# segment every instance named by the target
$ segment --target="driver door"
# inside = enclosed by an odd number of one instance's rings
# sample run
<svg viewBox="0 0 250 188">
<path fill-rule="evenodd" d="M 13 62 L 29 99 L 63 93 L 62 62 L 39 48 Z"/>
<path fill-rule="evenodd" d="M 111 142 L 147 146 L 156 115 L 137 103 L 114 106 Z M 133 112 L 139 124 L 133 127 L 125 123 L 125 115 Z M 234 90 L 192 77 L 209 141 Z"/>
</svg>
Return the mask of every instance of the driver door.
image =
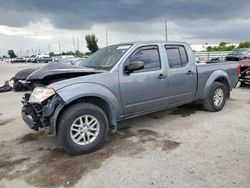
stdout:
<svg viewBox="0 0 250 188">
<path fill-rule="evenodd" d="M 120 74 L 120 86 L 121 98 L 125 113 L 128 114 L 135 114 L 146 111 L 150 111 L 167 105 L 168 87 L 168 79 L 164 70 L 164 66 L 162 64 L 162 60 L 160 56 L 159 50 L 159 46 L 155 45 L 148 46 L 143 46 L 136 49 L 128 58 L 125 62 L 123 69 L 122 74 Z M 144 67 L 142 70 L 138 70 L 128 74 L 124 72 L 124 67 L 134 61 L 140 61 L 144 62 Z"/>
</svg>

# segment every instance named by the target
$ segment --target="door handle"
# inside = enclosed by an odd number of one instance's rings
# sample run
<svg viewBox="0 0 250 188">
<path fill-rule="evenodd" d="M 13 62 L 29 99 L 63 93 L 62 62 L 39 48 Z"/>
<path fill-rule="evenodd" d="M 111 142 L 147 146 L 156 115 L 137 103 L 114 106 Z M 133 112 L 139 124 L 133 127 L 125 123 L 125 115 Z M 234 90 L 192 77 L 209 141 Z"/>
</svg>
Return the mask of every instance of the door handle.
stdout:
<svg viewBox="0 0 250 188">
<path fill-rule="evenodd" d="M 185 74 L 189 75 L 193 75 L 194 73 L 194 72 L 190 70 Z"/>
<path fill-rule="evenodd" d="M 159 79 L 165 79 L 167 76 L 168 75 L 160 74 L 156 77 Z"/>
</svg>

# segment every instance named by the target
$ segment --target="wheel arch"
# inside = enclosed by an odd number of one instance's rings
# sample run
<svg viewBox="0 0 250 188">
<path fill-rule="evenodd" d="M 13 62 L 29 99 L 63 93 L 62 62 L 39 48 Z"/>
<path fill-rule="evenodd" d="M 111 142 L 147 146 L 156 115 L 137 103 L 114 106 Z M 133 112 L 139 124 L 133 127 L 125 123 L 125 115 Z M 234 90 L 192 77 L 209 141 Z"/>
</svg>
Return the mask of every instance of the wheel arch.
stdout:
<svg viewBox="0 0 250 188">
<path fill-rule="evenodd" d="M 67 104 L 61 109 L 60 110 L 55 119 L 54 126 L 54 135 L 56 135 L 58 131 L 59 126 L 58 123 L 62 114 L 63 114 L 65 110 L 72 106 L 76 104 L 87 102 L 95 105 L 102 109 L 105 113 L 107 117 L 109 122 L 109 126 L 112 130 L 116 130 L 117 122 L 117 115 L 108 102 L 102 98 L 95 96 L 85 96 L 76 99 Z"/>
<path fill-rule="evenodd" d="M 86 102 L 96 105 L 102 109 L 105 113 L 107 116 L 109 123 L 109 127 L 114 131 L 116 131 L 117 127 L 117 122 L 119 114 L 122 113 L 121 110 L 118 99 L 117 98 L 110 90 L 98 84 L 80 84 L 76 85 L 73 85 L 68 88 L 65 88 L 58 92 L 58 95 L 65 101 L 65 105 L 59 109 L 58 110 L 58 111 L 54 113 L 53 122 L 51 122 L 52 127 L 52 131 L 51 131 L 53 135 L 56 135 L 58 126 L 58 121 L 62 113 L 69 107 L 77 103 Z"/>
<path fill-rule="evenodd" d="M 209 77 L 206 83 L 205 88 L 203 94 L 203 99 L 206 99 L 208 97 L 211 87 L 214 82 L 219 82 L 224 84 L 226 88 L 227 96 L 228 99 L 230 96 L 230 88 L 231 88 L 230 84 L 230 80 L 226 72 L 221 70 L 216 70 L 218 71 L 213 72 Z"/>
</svg>

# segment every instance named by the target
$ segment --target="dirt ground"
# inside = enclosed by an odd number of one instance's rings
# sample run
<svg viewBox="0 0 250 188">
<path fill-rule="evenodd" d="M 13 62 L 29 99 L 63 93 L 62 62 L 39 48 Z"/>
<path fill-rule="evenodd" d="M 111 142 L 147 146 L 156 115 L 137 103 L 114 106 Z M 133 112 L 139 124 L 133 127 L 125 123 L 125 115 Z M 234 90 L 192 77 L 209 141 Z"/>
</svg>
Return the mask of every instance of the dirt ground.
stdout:
<svg viewBox="0 0 250 188">
<path fill-rule="evenodd" d="M 22 92 L 14 92 L 0 93 L 0 187 L 104 187 L 222 187 L 232 187 L 243 188 L 250 187 L 250 87 L 236 89 L 232 93 L 231 99 L 227 101 L 225 108 L 221 112 L 215 113 L 204 112 L 199 106 L 187 105 L 174 109 L 159 112 L 128 120 L 119 124 L 119 130 L 117 134 L 109 136 L 103 148 L 91 154 L 73 157 L 65 153 L 58 144 L 55 137 L 48 137 L 42 133 L 36 132 L 29 129 L 22 120 L 20 115 Z M 16 72 L 25 68 L 44 66 L 40 64 L 9 64 L 0 62 L 0 84 L 11 77 Z"/>
</svg>

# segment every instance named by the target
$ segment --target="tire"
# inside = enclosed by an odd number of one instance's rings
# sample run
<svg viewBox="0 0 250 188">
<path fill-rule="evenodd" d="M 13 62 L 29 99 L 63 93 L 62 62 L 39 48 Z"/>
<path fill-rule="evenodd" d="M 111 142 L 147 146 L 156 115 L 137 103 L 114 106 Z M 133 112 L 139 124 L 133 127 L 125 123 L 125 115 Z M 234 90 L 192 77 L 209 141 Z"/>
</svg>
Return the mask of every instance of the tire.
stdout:
<svg viewBox="0 0 250 188">
<path fill-rule="evenodd" d="M 96 151 L 98 149 L 103 145 L 108 132 L 108 119 L 105 113 L 102 109 L 95 105 L 88 103 L 78 103 L 69 107 L 64 111 L 60 117 L 58 125 L 58 129 L 57 138 L 59 142 L 62 146 L 65 151 L 71 154 L 75 155 L 84 154 Z M 93 119 L 95 125 L 91 129 L 91 125 L 90 123 Z M 88 123 L 86 124 L 87 121 L 90 125 L 87 127 Z M 97 136 L 93 136 L 94 133 Z M 86 116 L 88 120 L 86 121 Z M 80 140 L 77 142 L 78 138 Z M 88 140 L 88 142 L 85 141 Z M 73 131 L 76 130 L 78 131 Z"/>
<path fill-rule="evenodd" d="M 203 103 L 204 108 L 209 111 L 212 112 L 216 112 L 220 111 L 224 107 L 226 100 L 226 88 L 224 84 L 220 82 L 216 82 L 212 84 L 211 89 L 207 98 Z M 223 96 L 221 97 L 215 97 L 216 92 L 222 93 Z M 214 100 L 214 99 L 218 99 L 219 100 Z"/>
<path fill-rule="evenodd" d="M 246 82 L 242 81 L 241 82 L 240 87 L 245 87 L 246 86 Z"/>
</svg>

